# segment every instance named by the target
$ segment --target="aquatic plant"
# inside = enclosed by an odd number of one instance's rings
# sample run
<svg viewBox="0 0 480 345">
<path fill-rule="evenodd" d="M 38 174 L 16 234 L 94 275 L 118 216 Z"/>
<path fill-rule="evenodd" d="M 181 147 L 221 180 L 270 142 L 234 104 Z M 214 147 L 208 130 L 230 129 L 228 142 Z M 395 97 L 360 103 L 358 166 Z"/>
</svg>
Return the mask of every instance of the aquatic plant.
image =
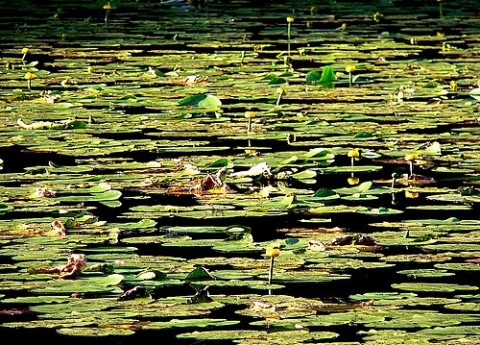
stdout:
<svg viewBox="0 0 480 345">
<path fill-rule="evenodd" d="M 80 22 L 74 45 L 46 46 L 43 23 L 36 38 L 32 30 L 25 31 L 29 41 L 9 40 L 9 26 L 5 26 L 6 59 L 11 54 L 12 71 L 2 74 L 2 100 L 6 105 L 2 119 L 3 148 L 0 155 L 5 161 L 0 200 L 1 230 L 0 300 L 3 328 L 16 335 L 41 329 L 83 339 L 87 336 L 115 336 L 120 342 L 140 329 L 160 337 L 188 331 L 179 337 L 208 341 L 256 343 L 307 344 L 327 339 L 327 329 L 353 328 L 340 340 L 376 343 L 395 338 L 416 342 L 459 340 L 465 342 L 478 334 L 477 294 L 439 296 L 438 285 L 445 273 L 453 275 L 460 270 L 477 271 L 478 263 L 467 261 L 478 253 L 478 219 L 439 221 L 441 215 L 463 216 L 479 202 L 479 189 L 456 191 L 454 185 L 477 186 L 478 149 L 477 91 L 466 97 L 475 78 L 474 46 L 466 44 L 432 60 L 417 59 L 416 51 L 438 52 L 438 39 L 419 34 L 445 27 L 445 22 L 428 21 L 429 29 L 417 31 L 423 20 L 410 22 L 420 44 L 405 46 L 406 35 L 397 36 L 388 23 L 375 24 L 370 16 L 351 19 L 352 35 L 345 35 L 339 30 L 299 30 L 299 42 L 308 42 L 298 59 L 307 66 L 286 74 L 284 66 L 271 64 L 278 48 L 278 32 L 259 30 L 258 15 L 247 15 L 222 32 L 225 19 L 190 12 L 160 23 L 142 20 L 142 13 L 126 13 L 137 6 L 126 6 L 113 35 L 92 38 L 89 27 Z M 346 64 L 361 64 L 373 87 L 338 88 L 333 93 L 319 85 L 323 66 L 330 64 L 343 74 L 342 86 L 346 86 Z M 409 177 L 405 154 L 412 152 L 421 157 L 413 162 L 443 180 L 432 187 L 416 173 Z M 388 104 L 398 86 L 414 81 L 419 84 L 415 99 L 403 104 Z M 73 279 L 75 266 L 62 268 L 69 253 L 85 253 L 91 262 L 77 279 Z M 28 70 L 38 75 L 36 89 L 52 89 L 52 95 L 17 90 Z M 408 262 L 408 276 L 439 279 L 432 285 L 422 278 L 399 286 L 403 293 L 389 286 L 403 280 L 391 274 L 406 266 Z M 255 61 L 239 68 L 240 50 L 251 51 Z M 149 7 L 147 18 L 162 18 L 163 8 L 156 3 Z M 318 69 L 306 79 L 312 92 L 302 92 L 299 83 L 309 69 Z M 358 147 L 362 164 L 351 165 L 348 150 Z M 274 107 L 280 85 L 289 90 L 288 99 Z M 63 272 L 24 274 L 26 268 L 55 268 Z M 273 260 L 262 255 L 277 242 L 281 255 Z M 464 21 L 466 43 L 475 32 L 475 21 Z M 38 71 L 31 64 L 35 46 L 42 61 Z M 451 91 L 440 108 L 428 101 Z M 72 121 L 67 116 L 86 114 L 98 120 Z M 375 242 L 350 231 L 373 231 Z M 401 201 L 399 209 L 387 208 L 390 196 Z M 30 46 L 23 72 L 20 50 Z M 454 78 L 459 84 L 458 96 L 447 85 Z M 188 275 L 194 267 L 211 267 L 212 276 L 200 270 Z M 352 71 L 355 86 L 368 81 Z M 275 13 L 282 32 L 286 15 Z M 36 166 L 49 157 L 62 163 Z M 103 25 L 104 1 L 96 7 Z M 247 37 L 232 49 L 232 37 Z M 225 117 L 205 116 L 224 108 Z M 56 24 L 49 32 L 58 33 L 60 21 L 47 21 Z M 426 89 L 427 80 L 437 80 L 437 86 Z M 186 284 L 197 290 L 195 296 L 184 290 Z M 242 147 L 248 139 L 254 139 L 256 146 Z M 91 271 L 100 264 L 112 271 Z M 443 156 L 437 145 L 419 145 L 441 141 Z M 328 26 L 339 27 L 342 23 L 335 18 Z M 457 284 L 469 281 L 459 272 Z M 259 82 L 266 73 L 278 77 Z M 276 296 L 264 296 L 265 291 L 280 291 Z M 349 297 L 361 285 L 362 295 Z M 372 284 L 358 278 L 368 273 Z M 286 35 L 283 30 L 283 50 L 286 58 Z M 209 319 L 211 312 L 226 319 Z M 211 327 L 228 327 L 228 334 Z M 401 90 L 407 101 L 409 86 Z M 125 19 L 138 17 L 133 26 Z M 257 111 L 257 119 L 245 111 Z M 375 243 L 389 250 L 378 251 Z M 215 293 L 208 297 L 208 284 Z M 270 262 L 272 271 L 267 285 Z"/>
<path fill-rule="evenodd" d="M 265 257 L 270 259 L 269 271 L 268 278 L 268 283 L 270 286 L 273 277 L 274 265 L 274 259 L 280 255 L 280 250 L 278 246 L 274 246 L 266 249 L 265 253 Z"/>
<path fill-rule="evenodd" d="M 396 181 L 399 176 L 398 174 L 394 172 L 394 173 L 391 174 L 392 179 L 391 183 L 391 187 L 392 189 L 395 188 Z"/>
<path fill-rule="evenodd" d="M 347 154 L 348 157 L 351 158 L 351 164 L 352 168 L 354 166 L 355 160 L 358 160 L 360 156 L 360 150 L 358 149 L 351 149 L 353 150 L 349 150 Z"/>
<path fill-rule="evenodd" d="M 21 52 L 23 55 L 22 54 L 22 58 L 21 60 L 24 65 L 25 65 L 25 59 L 28 53 L 29 53 L 29 48 L 27 47 L 23 47 L 25 48 L 22 48 Z"/>
<path fill-rule="evenodd" d="M 334 70 L 332 66 L 325 66 L 322 70 L 321 79 L 320 77 L 319 84 L 321 85 L 325 88 L 333 88 L 335 84 L 336 77 L 335 76 Z"/>
<path fill-rule="evenodd" d="M 105 25 L 108 25 L 108 20 L 111 9 L 112 11 L 112 7 L 110 3 L 111 2 L 107 2 L 103 7 L 103 8 L 105 11 L 105 15 L 104 19 Z"/>
<path fill-rule="evenodd" d="M 454 92 L 458 91 L 458 86 L 456 81 L 455 80 L 451 80 L 449 84 L 449 87 L 450 91 Z"/>
<path fill-rule="evenodd" d="M 288 48 L 288 56 L 290 56 L 291 50 L 291 25 L 294 21 L 294 18 L 292 17 L 288 17 L 286 18 L 287 24 L 287 30 Z"/>
<path fill-rule="evenodd" d="M 352 74 L 356 69 L 355 65 L 351 64 L 349 65 L 347 65 L 345 69 L 346 71 L 347 73 L 348 71 L 349 77 L 349 87 L 352 87 Z"/>
<path fill-rule="evenodd" d="M 307 84 L 311 84 L 315 85 L 321 78 L 321 73 L 318 71 L 311 71 L 307 73 L 305 78 Z"/>
<path fill-rule="evenodd" d="M 277 106 L 280 105 L 281 100 L 283 96 L 284 96 L 288 93 L 287 89 L 283 86 L 281 86 L 276 89 L 277 97 L 276 104 Z"/>
<path fill-rule="evenodd" d="M 246 111 L 245 114 L 245 118 L 249 119 L 248 120 L 248 123 L 247 132 L 250 132 L 252 129 L 252 118 L 256 117 L 256 112 L 252 111 Z"/>
<path fill-rule="evenodd" d="M 24 79 L 27 80 L 27 86 L 29 90 L 31 89 L 32 81 L 33 79 L 37 78 L 37 74 L 36 76 L 35 74 L 30 72 L 26 72 L 24 76 Z"/>
<path fill-rule="evenodd" d="M 360 181 L 359 177 L 355 176 L 354 176 L 353 172 L 351 176 L 347 178 L 347 183 L 352 186 L 358 185 Z"/>
<path fill-rule="evenodd" d="M 407 153 L 404 158 L 409 164 L 409 176 L 411 177 L 413 176 L 414 162 L 418 157 L 418 154 L 416 153 Z"/>
</svg>

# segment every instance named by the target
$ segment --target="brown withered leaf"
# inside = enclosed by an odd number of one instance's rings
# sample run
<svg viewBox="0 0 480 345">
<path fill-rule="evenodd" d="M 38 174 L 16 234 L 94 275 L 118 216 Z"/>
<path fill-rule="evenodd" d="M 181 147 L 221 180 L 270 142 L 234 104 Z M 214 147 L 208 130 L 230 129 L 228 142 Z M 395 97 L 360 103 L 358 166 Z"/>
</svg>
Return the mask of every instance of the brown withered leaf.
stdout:
<svg viewBox="0 0 480 345">
<path fill-rule="evenodd" d="M 119 295 L 118 300 L 129 300 L 134 299 L 138 297 L 145 297 L 149 295 L 148 291 L 142 286 L 138 285 L 126 291 L 120 296 Z"/>
<path fill-rule="evenodd" d="M 32 311 L 27 309 L 21 309 L 14 308 L 10 309 L 0 309 L 0 316 L 18 316 L 29 315 L 33 315 L 36 314 Z"/>
</svg>

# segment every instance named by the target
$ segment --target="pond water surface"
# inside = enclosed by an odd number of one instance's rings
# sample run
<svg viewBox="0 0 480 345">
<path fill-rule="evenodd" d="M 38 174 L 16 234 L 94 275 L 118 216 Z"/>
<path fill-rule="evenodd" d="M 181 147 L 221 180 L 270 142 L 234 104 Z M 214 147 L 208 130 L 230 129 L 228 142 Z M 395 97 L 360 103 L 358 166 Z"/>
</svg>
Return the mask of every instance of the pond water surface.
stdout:
<svg viewBox="0 0 480 345">
<path fill-rule="evenodd" d="M 16 344 L 37 341 L 80 343 L 133 344 L 149 341 L 184 344 L 473 344 L 480 343 L 479 268 L 480 257 L 479 121 L 480 45 L 478 8 L 470 1 L 209 1 L 205 3 L 146 1 L 25 1 L 2 3 L 0 76 L 0 333 Z"/>
</svg>

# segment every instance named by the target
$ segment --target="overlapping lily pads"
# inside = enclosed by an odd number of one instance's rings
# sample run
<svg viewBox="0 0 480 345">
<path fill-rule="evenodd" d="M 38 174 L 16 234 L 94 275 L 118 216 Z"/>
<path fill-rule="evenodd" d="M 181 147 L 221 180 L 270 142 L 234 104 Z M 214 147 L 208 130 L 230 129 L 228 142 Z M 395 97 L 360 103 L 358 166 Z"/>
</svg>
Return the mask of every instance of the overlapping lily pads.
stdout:
<svg viewBox="0 0 480 345">
<path fill-rule="evenodd" d="M 73 3 L 64 3 L 56 12 L 39 4 L 33 13 L 12 2 L 6 5 L 0 76 L 0 207 L 0 325 L 11 330 L 54 329 L 62 336 L 130 340 L 140 331 L 173 335 L 184 341 L 227 341 L 240 344 L 385 343 L 478 342 L 477 272 L 480 252 L 476 213 L 480 199 L 478 138 L 477 27 L 473 2 L 426 2 L 366 4 L 347 2 L 320 2 L 270 3 L 268 13 L 246 1 L 175 4 L 171 2 Z M 35 79 L 25 80 L 28 71 Z"/>
</svg>

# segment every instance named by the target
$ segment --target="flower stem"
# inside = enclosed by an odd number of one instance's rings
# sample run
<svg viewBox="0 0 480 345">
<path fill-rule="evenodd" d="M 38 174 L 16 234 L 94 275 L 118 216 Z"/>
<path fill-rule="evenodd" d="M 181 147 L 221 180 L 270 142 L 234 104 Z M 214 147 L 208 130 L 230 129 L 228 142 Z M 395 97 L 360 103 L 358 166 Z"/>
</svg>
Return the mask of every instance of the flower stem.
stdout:
<svg viewBox="0 0 480 345">
<path fill-rule="evenodd" d="M 291 24 L 292 23 L 288 22 L 287 34 L 288 40 L 288 56 L 290 56 L 291 46 L 290 47 L 291 31 Z"/>
<path fill-rule="evenodd" d="M 270 286 L 273 276 L 274 262 L 274 258 L 272 255 L 270 262 L 269 273 L 268 279 L 268 283 Z"/>
<path fill-rule="evenodd" d="M 282 94 L 279 94 L 277 98 L 276 105 L 278 106 L 280 103 L 282 96 Z"/>
</svg>

